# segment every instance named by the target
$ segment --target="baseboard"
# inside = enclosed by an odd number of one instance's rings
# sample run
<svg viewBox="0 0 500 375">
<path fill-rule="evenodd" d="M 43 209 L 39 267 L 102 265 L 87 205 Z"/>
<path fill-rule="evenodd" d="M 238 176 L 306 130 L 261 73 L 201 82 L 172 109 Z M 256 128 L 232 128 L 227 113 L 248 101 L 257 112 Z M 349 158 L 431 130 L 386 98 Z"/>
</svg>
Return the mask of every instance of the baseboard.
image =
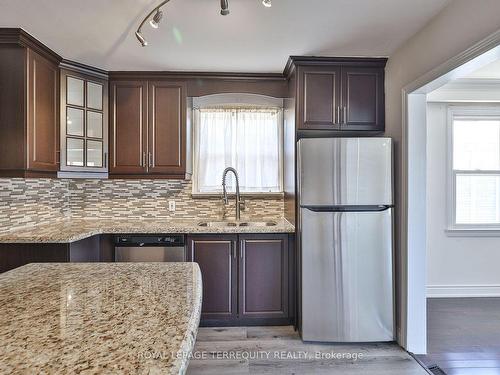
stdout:
<svg viewBox="0 0 500 375">
<path fill-rule="evenodd" d="M 464 297 L 500 297 L 500 285 L 428 285 L 427 288 L 427 298 L 441 298 Z"/>
</svg>

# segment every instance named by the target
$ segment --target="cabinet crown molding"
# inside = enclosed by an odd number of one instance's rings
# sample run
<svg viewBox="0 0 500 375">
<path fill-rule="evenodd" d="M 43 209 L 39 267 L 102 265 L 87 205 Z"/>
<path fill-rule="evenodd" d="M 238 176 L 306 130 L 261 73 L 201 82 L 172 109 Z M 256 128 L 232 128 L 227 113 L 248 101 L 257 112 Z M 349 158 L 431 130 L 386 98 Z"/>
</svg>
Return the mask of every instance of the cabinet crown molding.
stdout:
<svg viewBox="0 0 500 375">
<path fill-rule="evenodd" d="M 108 81 L 109 76 L 108 72 L 105 70 L 74 61 L 65 59 L 63 59 L 60 64 L 60 68 L 73 71 L 80 73 L 89 75 L 103 79 Z"/>
<path fill-rule="evenodd" d="M 110 79 L 117 80 L 151 79 L 163 79 L 167 80 L 172 79 L 210 79 L 234 81 L 247 80 L 253 80 L 257 81 L 264 80 L 271 80 L 284 81 L 285 79 L 283 75 L 279 73 L 256 73 L 234 72 L 202 72 L 180 71 L 109 71 Z"/>
<path fill-rule="evenodd" d="M 316 56 L 299 56 L 293 55 L 289 57 L 282 75 L 286 78 L 289 78 L 296 66 L 321 66 L 336 65 L 340 66 L 345 65 L 352 66 L 385 68 L 388 58 L 384 57 L 338 57 Z"/>
<path fill-rule="evenodd" d="M 24 30 L 20 28 L 0 28 L 0 44 L 12 44 L 27 48 L 29 48 L 57 64 L 58 64 L 62 61 L 62 57 L 42 43 Z"/>
</svg>

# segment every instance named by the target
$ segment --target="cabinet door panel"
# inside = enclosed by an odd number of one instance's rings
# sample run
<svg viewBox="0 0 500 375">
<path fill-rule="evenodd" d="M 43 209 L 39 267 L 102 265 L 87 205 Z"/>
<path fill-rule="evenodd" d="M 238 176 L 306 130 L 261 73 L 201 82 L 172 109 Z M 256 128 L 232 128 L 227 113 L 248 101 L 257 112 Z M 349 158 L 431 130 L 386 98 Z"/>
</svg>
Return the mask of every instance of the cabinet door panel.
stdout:
<svg viewBox="0 0 500 375">
<path fill-rule="evenodd" d="M 343 68 L 342 72 L 343 104 L 343 129 L 348 130 L 384 130 L 384 114 L 385 110 L 384 97 L 384 73 L 383 69 L 362 68 Z"/>
<path fill-rule="evenodd" d="M 338 110 L 340 103 L 340 68 L 313 68 L 309 67 L 301 73 L 300 92 L 299 94 L 302 98 L 299 107 L 299 128 L 304 129 L 339 129 L 338 114 Z"/>
<path fill-rule="evenodd" d="M 27 53 L 25 49 L 18 46 L 5 44 L 0 47 L 0 160 L 0 175 L 3 177 L 14 176 L 16 172 L 24 170 L 26 166 L 26 156 L 25 119 L 24 115 L 26 111 L 26 91 L 25 82 Z"/>
<path fill-rule="evenodd" d="M 102 78 L 70 69 L 60 69 L 60 81 L 61 109 L 60 113 L 61 125 L 61 162 L 60 171 L 65 172 L 81 172 L 104 173 L 108 172 L 108 81 Z M 75 148 L 76 142 L 80 145 Z"/>
<path fill-rule="evenodd" d="M 288 251 L 287 236 L 273 235 L 240 235 L 239 296 L 239 318 L 280 318 L 288 316 Z"/>
<path fill-rule="evenodd" d="M 87 107 L 92 109 L 101 110 L 103 109 L 103 102 L 104 92 L 103 85 L 93 82 L 87 82 L 87 100 L 86 98 Z"/>
<path fill-rule="evenodd" d="M 69 261 L 68 244 L 58 243 L 0 243 L 0 274 L 2 273 L 30 263 L 64 263 Z"/>
<path fill-rule="evenodd" d="M 118 174 L 122 173 L 139 174 L 147 172 L 146 156 L 147 136 L 147 83 L 143 81 L 120 81 L 111 83 L 111 113 L 110 150 L 110 173 Z"/>
<path fill-rule="evenodd" d="M 153 173 L 172 174 L 176 174 L 180 175 L 185 173 L 185 151 L 186 95 L 186 88 L 184 83 L 178 82 L 149 82 L 149 116 L 148 120 L 149 132 L 148 146 L 149 172 Z"/>
<path fill-rule="evenodd" d="M 237 316 L 237 290 L 236 269 L 236 237 L 230 236 L 218 237 L 220 238 L 192 236 L 188 237 L 189 255 L 189 260 L 193 261 L 199 264 L 201 270 L 203 285 L 202 320 L 220 320 L 235 319 Z"/>
<path fill-rule="evenodd" d="M 58 141 L 58 133 L 59 129 L 58 124 L 58 104 L 59 78 L 57 66 L 35 52 L 28 50 L 28 153 L 27 167 L 31 170 L 44 171 L 57 171 L 58 167 L 57 152 L 59 148 Z"/>
</svg>

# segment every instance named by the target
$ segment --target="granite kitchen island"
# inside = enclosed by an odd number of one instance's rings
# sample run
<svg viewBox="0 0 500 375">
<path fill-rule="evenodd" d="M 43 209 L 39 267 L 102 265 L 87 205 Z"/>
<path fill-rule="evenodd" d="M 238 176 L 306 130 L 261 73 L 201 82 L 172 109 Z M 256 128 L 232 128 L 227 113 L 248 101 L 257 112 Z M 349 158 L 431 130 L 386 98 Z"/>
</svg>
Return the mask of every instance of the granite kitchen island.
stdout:
<svg viewBox="0 0 500 375">
<path fill-rule="evenodd" d="M 93 374 L 98 373 L 181 374 L 186 371 L 197 333 L 201 310 L 202 286 L 200 269 L 196 263 L 93 263 L 65 264 L 47 263 L 26 265 L 0 275 L 0 373 L 78 373 Z"/>
</svg>

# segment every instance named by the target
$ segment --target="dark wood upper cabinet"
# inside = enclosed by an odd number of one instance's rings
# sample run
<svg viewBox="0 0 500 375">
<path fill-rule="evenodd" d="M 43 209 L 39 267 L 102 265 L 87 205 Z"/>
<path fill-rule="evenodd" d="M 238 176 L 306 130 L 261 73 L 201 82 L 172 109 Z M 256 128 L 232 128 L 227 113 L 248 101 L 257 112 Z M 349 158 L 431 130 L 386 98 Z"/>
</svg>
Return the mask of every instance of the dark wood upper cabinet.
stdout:
<svg viewBox="0 0 500 375">
<path fill-rule="evenodd" d="M 350 130 L 384 130 L 385 107 L 384 98 L 384 70 L 379 68 L 370 68 L 344 67 L 342 70 L 342 89 L 343 107 L 342 111 L 343 115 L 343 128 Z"/>
<path fill-rule="evenodd" d="M 289 274 L 289 255 L 287 235 L 275 235 L 258 234 L 254 235 L 239 235 L 239 242 L 240 261 L 239 270 L 239 317 L 244 318 L 286 318 L 289 314 L 288 292 Z"/>
<path fill-rule="evenodd" d="M 229 321 L 233 320 L 237 318 L 237 279 L 236 236 L 188 236 L 188 260 L 198 263 L 201 269 L 203 286 L 203 295 L 201 319 L 205 322 L 224 320 Z"/>
<path fill-rule="evenodd" d="M 57 65 L 33 51 L 28 49 L 28 136 L 28 152 L 27 169 L 34 171 L 46 171 L 55 172 L 59 169 L 57 153 L 59 149 L 58 124 L 59 75 Z"/>
<path fill-rule="evenodd" d="M 0 175 L 6 177 L 55 177 L 59 168 L 59 74 L 58 65 L 61 58 L 20 29 L 3 29 L 0 41 Z"/>
<path fill-rule="evenodd" d="M 187 103 L 186 86 L 185 82 L 136 80 L 128 81 L 115 80 L 110 83 L 110 176 L 134 178 L 184 178 L 186 171 L 186 107 Z"/>
<path fill-rule="evenodd" d="M 334 67 L 330 68 L 316 67 L 311 67 L 304 70 L 299 80 L 301 91 L 300 95 L 303 99 L 303 105 L 299 107 L 300 127 L 306 129 L 310 128 L 315 129 L 340 129 L 339 117 L 340 97 L 340 68 Z"/>
<path fill-rule="evenodd" d="M 148 147 L 148 164 L 149 172 L 154 173 L 180 175 L 185 174 L 186 125 L 186 84 L 182 82 L 176 82 L 158 81 L 149 83 L 148 89 L 149 95 Z"/>
<path fill-rule="evenodd" d="M 122 175 L 133 174 L 147 174 L 147 94 L 148 86 L 146 81 L 117 81 L 110 84 L 110 164 L 109 173 Z"/>
<path fill-rule="evenodd" d="M 106 174 L 113 178 L 184 178 L 191 172 L 187 154 L 190 135 L 187 111 L 190 97 L 209 94 L 243 92 L 284 97 L 294 101 L 296 135 L 303 133 L 318 135 L 314 130 L 324 135 L 329 131 L 338 135 L 360 131 L 383 132 L 385 125 L 384 71 L 387 58 L 325 57 L 291 56 L 283 74 L 164 72 L 107 72 L 63 59 L 20 28 L 0 28 L 0 177 L 54 177 L 58 174 L 87 171 Z M 103 80 L 80 76 L 85 99 L 78 103 L 68 102 L 66 97 L 60 102 L 61 92 L 68 84 L 67 62 L 85 71 L 102 75 Z M 71 115 L 83 124 L 84 132 L 68 134 L 67 130 Z M 102 92 L 101 105 L 96 105 L 95 92 Z M 60 132 L 61 117 L 63 121 L 63 137 Z M 109 86 L 109 104 L 105 92 Z M 109 158 L 107 151 L 109 133 Z M 98 131 L 102 122 L 102 134 Z"/>
<path fill-rule="evenodd" d="M 297 80 L 295 95 L 297 100 L 297 118 L 296 125 L 298 130 L 368 131 L 378 132 L 383 131 L 385 126 L 384 73 L 386 59 L 357 58 L 292 57 L 284 74 L 295 75 Z"/>
<path fill-rule="evenodd" d="M 107 72 L 70 61 L 64 60 L 60 66 L 60 146 L 61 150 L 60 157 L 60 170 L 59 177 L 86 176 L 106 178 L 109 166 L 108 134 L 109 136 L 108 121 L 108 83 Z"/>
</svg>

